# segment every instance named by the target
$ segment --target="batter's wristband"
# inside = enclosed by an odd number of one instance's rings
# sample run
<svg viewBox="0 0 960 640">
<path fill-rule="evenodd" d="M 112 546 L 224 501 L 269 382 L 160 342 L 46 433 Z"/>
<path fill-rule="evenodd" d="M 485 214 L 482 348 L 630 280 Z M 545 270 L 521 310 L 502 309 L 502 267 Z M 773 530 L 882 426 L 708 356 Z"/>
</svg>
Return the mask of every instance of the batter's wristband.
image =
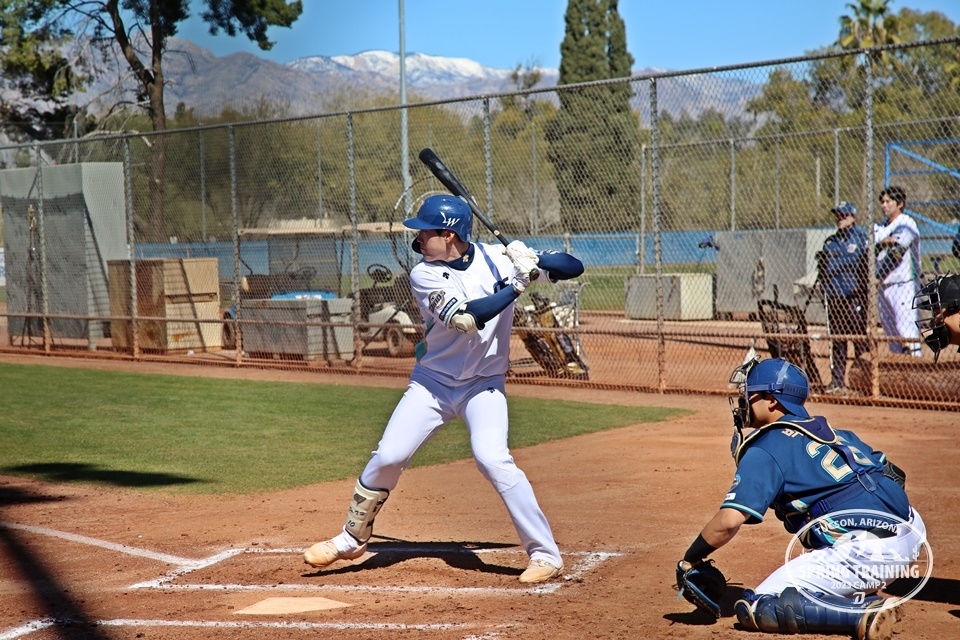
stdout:
<svg viewBox="0 0 960 640">
<path fill-rule="evenodd" d="M 703 539 L 702 534 L 700 534 L 685 553 L 683 560 L 691 564 L 697 564 L 717 549 L 712 546 Z"/>
</svg>

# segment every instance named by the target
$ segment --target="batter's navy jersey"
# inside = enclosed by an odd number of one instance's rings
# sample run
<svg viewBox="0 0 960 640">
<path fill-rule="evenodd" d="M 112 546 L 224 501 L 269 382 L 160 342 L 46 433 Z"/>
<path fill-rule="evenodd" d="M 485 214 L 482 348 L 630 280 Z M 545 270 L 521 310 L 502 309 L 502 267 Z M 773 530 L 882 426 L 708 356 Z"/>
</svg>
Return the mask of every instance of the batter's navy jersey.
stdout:
<svg viewBox="0 0 960 640">
<path fill-rule="evenodd" d="M 753 438 L 740 459 L 735 479 L 722 505 L 746 513 L 748 524 L 760 523 L 768 507 L 772 508 L 787 530 L 795 534 L 809 519 L 809 509 L 820 500 L 836 495 L 848 486 L 861 484 L 854 469 L 847 464 L 837 445 L 846 445 L 858 465 L 873 472 L 864 484 L 877 487 L 872 492 L 866 490 L 854 491 L 827 511 L 851 510 L 883 512 L 897 517 L 879 521 L 863 518 L 833 518 L 826 521 L 827 526 L 814 525 L 805 532 L 801 541 L 806 548 L 828 547 L 850 530 L 883 528 L 909 518 L 909 502 L 903 489 L 898 483 L 882 474 L 885 454 L 874 450 L 851 431 L 829 429 L 823 417 L 802 418 L 787 415 Z M 816 434 L 836 433 L 836 442 L 833 446 L 817 441 L 802 431 L 805 424 Z"/>
</svg>

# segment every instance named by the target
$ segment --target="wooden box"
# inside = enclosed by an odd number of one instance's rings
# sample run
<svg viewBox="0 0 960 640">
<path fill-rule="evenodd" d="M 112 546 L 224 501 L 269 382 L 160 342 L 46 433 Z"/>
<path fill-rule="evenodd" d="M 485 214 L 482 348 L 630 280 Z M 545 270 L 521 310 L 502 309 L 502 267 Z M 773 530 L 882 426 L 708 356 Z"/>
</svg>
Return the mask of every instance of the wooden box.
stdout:
<svg viewBox="0 0 960 640">
<path fill-rule="evenodd" d="M 170 353 L 220 351 L 222 344 L 222 328 L 219 289 L 218 263 L 216 258 L 187 258 L 183 259 L 148 259 L 136 261 L 136 315 L 140 349 Z M 130 264 L 128 260 L 108 261 L 110 316 L 131 316 Z M 133 323 L 127 319 L 111 320 L 111 334 L 114 347 L 120 350 L 133 350 Z"/>
</svg>

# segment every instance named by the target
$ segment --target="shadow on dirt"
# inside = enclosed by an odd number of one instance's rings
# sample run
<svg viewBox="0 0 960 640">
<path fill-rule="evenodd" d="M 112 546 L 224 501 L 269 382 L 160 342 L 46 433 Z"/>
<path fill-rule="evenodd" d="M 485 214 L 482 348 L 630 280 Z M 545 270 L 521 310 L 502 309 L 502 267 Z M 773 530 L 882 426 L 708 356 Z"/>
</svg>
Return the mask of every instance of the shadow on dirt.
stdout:
<svg viewBox="0 0 960 640">
<path fill-rule="evenodd" d="M 51 482 L 89 482 L 124 487 L 140 488 L 190 484 L 204 482 L 204 480 L 165 473 L 143 472 L 105 469 L 89 463 L 34 463 L 1 468 L 0 471 L 14 475 L 22 475 L 27 474 L 40 480 Z"/>
<path fill-rule="evenodd" d="M 914 595 L 909 599 L 921 601 L 937 602 L 954 605 L 960 605 L 960 580 L 934 577 L 930 577 L 926 584 Z M 910 578 L 902 578 L 891 583 L 884 591 L 888 595 L 904 597 L 919 586 L 920 579 Z"/>
<path fill-rule="evenodd" d="M 304 574 L 304 577 L 323 575 L 347 574 L 372 569 L 388 567 L 414 558 L 440 558 L 451 567 L 466 571 L 472 571 L 500 575 L 519 576 L 523 570 L 515 567 L 490 564 L 483 561 L 478 551 L 519 548 L 514 544 L 485 542 L 414 542 L 394 539 L 382 536 L 373 536 L 377 539 L 387 541 L 368 544 L 368 552 L 375 554 L 358 564 L 349 565 L 330 570 L 324 569 Z"/>
<path fill-rule="evenodd" d="M 693 626 L 702 626 L 715 624 L 718 620 L 713 615 L 699 609 L 682 613 L 669 613 L 664 615 L 664 619 L 677 623 Z M 721 610 L 721 618 L 734 617 L 734 603 L 743 596 L 744 587 L 739 584 L 727 584 L 720 602 Z M 677 602 L 677 607 L 694 606 L 682 599 Z"/>
<path fill-rule="evenodd" d="M 32 552 L 28 543 L 22 541 L 15 530 L 0 524 L 0 553 L 9 568 L 13 569 L 23 582 L 29 583 L 37 605 L 53 624 L 50 632 L 52 637 L 75 640 L 107 640 L 107 636 L 98 628 L 84 611 L 80 604 L 69 595 L 69 585 L 62 583 L 49 568 L 43 558 Z M 0 505 L 27 504 L 57 500 L 46 496 L 39 496 L 14 488 L 4 488 L 0 494 Z"/>
</svg>

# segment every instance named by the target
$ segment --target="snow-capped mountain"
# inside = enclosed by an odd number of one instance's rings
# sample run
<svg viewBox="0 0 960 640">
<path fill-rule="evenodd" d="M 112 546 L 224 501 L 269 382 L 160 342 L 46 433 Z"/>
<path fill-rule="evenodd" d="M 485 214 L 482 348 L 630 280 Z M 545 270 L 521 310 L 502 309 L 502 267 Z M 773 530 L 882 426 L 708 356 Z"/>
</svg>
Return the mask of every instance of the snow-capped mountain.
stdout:
<svg viewBox="0 0 960 640">
<path fill-rule="evenodd" d="M 481 80 L 497 83 L 509 81 L 512 70 L 494 69 L 465 58 L 449 58 L 418 53 L 411 53 L 406 56 L 405 64 L 408 86 L 421 86 Z M 400 54 L 385 51 L 375 50 L 357 54 L 328 57 L 316 56 L 301 58 L 288 63 L 289 67 L 315 73 L 325 73 L 341 68 L 399 79 L 400 61 Z M 556 75 L 556 70 L 544 70 L 548 73 L 552 71 L 552 75 Z"/>
<path fill-rule="evenodd" d="M 164 59 L 166 87 L 165 100 L 168 111 L 172 113 L 181 102 L 202 116 L 220 113 L 225 107 L 240 108 L 265 103 L 274 106 L 278 116 L 300 116 L 347 110 L 368 104 L 353 104 L 356 99 L 366 100 L 365 96 L 378 94 L 399 101 L 399 54 L 385 51 L 367 51 L 355 55 L 311 56 L 280 64 L 246 53 L 236 53 L 221 57 L 187 40 L 170 37 Z M 517 88 L 511 77 L 513 69 L 494 69 L 468 59 L 409 53 L 406 59 L 408 98 L 413 101 L 453 99 L 511 92 Z M 745 103 L 759 93 L 760 85 L 736 78 L 709 75 L 666 78 L 660 81 L 660 108 L 674 115 L 684 112 L 693 117 L 709 109 L 728 115 L 742 115 Z M 114 84 L 106 77 L 85 93 L 86 97 L 99 96 L 95 112 L 119 101 L 118 92 L 107 89 Z M 121 58 L 117 57 L 110 65 L 114 79 L 126 75 L 123 86 L 129 100 L 133 86 Z M 549 89 L 557 85 L 559 70 L 541 67 L 538 89 Z M 646 82 L 636 86 L 635 106 L 645 119 L 649 104 Z M 648 68 L 634 70 L 635 75 L 663 74 L 663 69 Z"/>
</svg>

